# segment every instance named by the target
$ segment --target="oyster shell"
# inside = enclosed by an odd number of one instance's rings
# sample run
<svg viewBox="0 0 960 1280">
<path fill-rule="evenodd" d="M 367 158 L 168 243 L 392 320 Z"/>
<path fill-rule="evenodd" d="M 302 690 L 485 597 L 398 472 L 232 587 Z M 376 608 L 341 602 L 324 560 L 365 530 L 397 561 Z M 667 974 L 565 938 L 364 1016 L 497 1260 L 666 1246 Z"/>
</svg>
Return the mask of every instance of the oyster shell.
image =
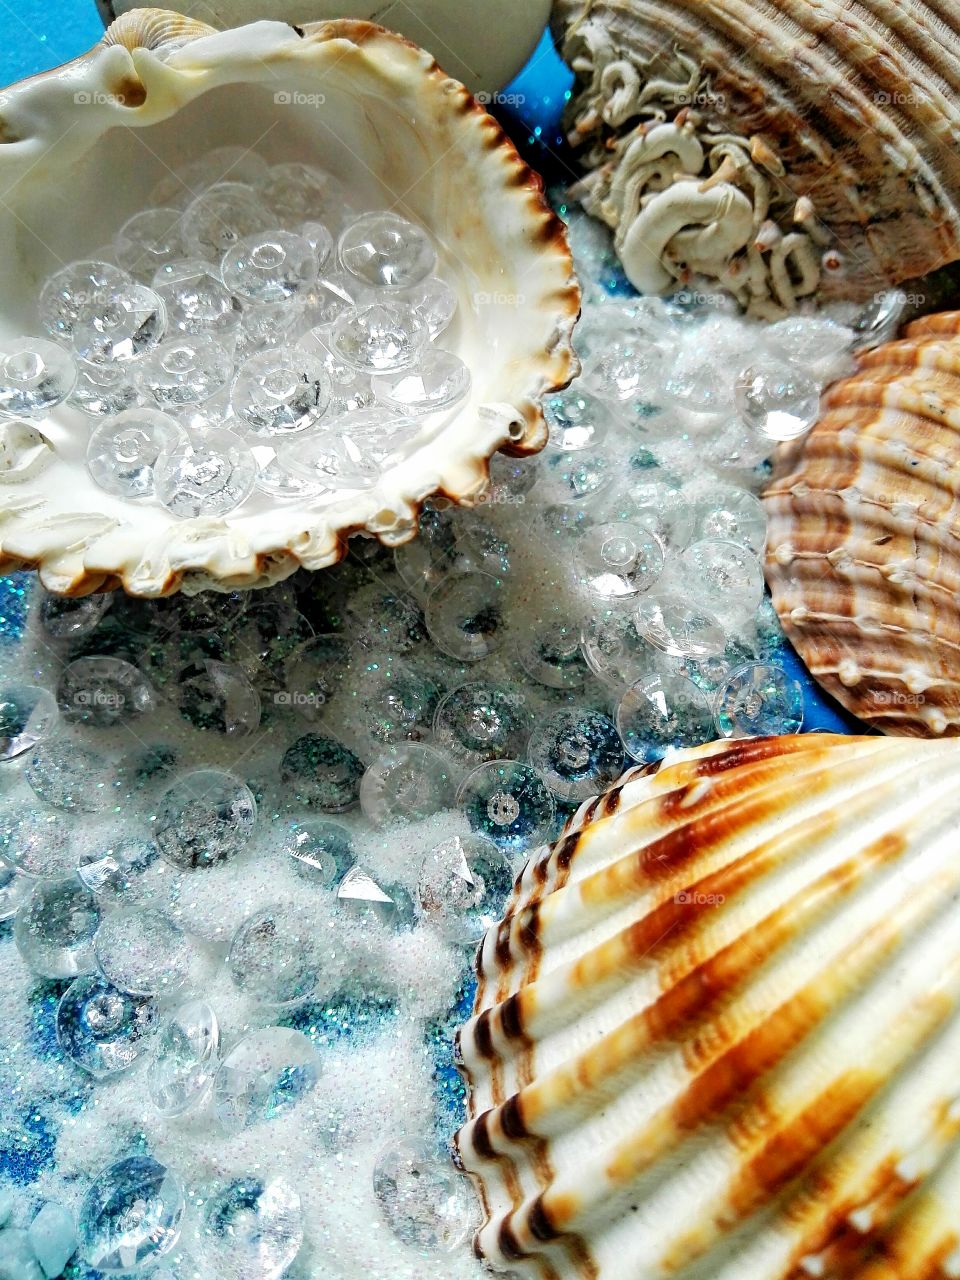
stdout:
<svg viewBox="0 0 960 1280">
<path fill-rule="evenodd" d="M 583 806 L 558 842 L 531 860 L 518 882 L 506 917 L 480 944 L 476 1014 L 459 1035 L 471 1117 L 456 1139 L 459 1156 L 481 1193 L 487 1214 L 476 1248 L 495 1268 L 545 1280 L 788 1280 L 812 1278 L 888 1280 L 956 1275 L 960 1221 L 960 1080 L 960 852 L 960 743 L 813 735 L 716 743 L 679 753 L 657 771 L 634 770 L 606 795 Z"/>
<path fill-rule="evenodd" d="M 72 63 L 0 93 L 0 248 L 6 268 L 0 281 L 0 336 L 35 330 L 38 284 L 61 264 L 94 253 L 132 213 L 145 206 L 157 179 L 215 146 L 244 143 L 272 162 L 299 160 L 317 163 L 342 179 L 360 207 L 393 207 L 430 229 L 460 306 L 446 341 L 474 372 L 470 396 L 437 426 L 425 428 L 369 490 L 278 505 L 265 496 L 253 497 L 234 517 L 182 521 L 99 490 L 85 472 L 78 411 L 62 407 L 38 425 L 54 456 L 43 469 L 9 456 L 0 475 L 0 571 L 36 566 L 47 589 L 69 596 L 119 586 L 136 595 L 269 585 L 302 566 L 319 570 L 344 555 L 349 534 L 363 530 L 393 544 L 412 538 L 424 498 L 437 492 L 469 504 L 487 488 L 489 457 L 502 445 L 519 454 L 542 448 L 546 433 L 539 401 L 545 391 L 566 384 L 578 369 L 570 338 L 580 303 L 564 229 L 543 200 L 542 186 L 491 117 L 420 48 L 367 22 L 335 21 L 298 28 L 270 21 L 217 33 L 188 17 L 136 8 L 113 24 L 101 45 Z M 28 436 L 7 433 L 5 452 L 32 445 Z"/>
<path fill-rule="evenodd" d="M 556 0 L 554 20 L 558 44 L 579 78 L 568 111 L 569 132 L 589 171 L 578 189 L 586 208 L 612 226 L 626 273 L 642 292 L 656 292 L 697 275 L 730 290 L 755 314 L 770 315 L 792 310 L 803 295 L 864 300 L 886 285 L 921 275 L 960 256 L 958 197 L 960 186 L 960 20 L 950 7 L 900 0 Z"/>
<path fill-rule="evenodd" d="M 815 678 L 852 713 L 883 732 L 919 736 L 960 734 L 960 352 L 960 312 L 922 318 L 907 327 L 904 338 L 861 355 L 855 375 L 832 386 L 823 398 L 821 419 L 808 436 L 781 453 L 763 498 L 769 521 L 765 571 L 776 608 L 787 633 Z"/>
</svg>

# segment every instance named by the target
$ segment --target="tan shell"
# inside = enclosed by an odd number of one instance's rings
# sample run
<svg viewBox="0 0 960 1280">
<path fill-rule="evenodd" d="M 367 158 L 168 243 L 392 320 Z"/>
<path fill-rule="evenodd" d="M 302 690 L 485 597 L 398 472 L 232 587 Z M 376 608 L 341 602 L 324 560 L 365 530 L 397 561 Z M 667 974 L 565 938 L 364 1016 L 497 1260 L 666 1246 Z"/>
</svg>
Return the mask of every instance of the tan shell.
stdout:
<svg viewBox="0 0 960 1280">
<path fill-rule="evenodd" d="M 557 844 L 530 860 L 504 919 L 481 943 L 476 1014 L 459 1035 L 472 1117 L 456 1138 L 460 1158 L 482 1194 L 486 1215 L 476 1247 L 495 1269 L 544 1280 L 942 1280 L 960 1271 L 960 743 L 811 736 L 729 741 L 679 753 L 653 775 L 637 769 L 606 795 L 583 806 Z"/>
<path fill-rule="evenodd" d="M 781 454 L 764 498 L 768 521 L 766 572 L 775 605 L 788 635 L 816 679 L 850 711 L 883 732 L 922 736 L 960 733 L 960 312 L 927 317 L 907 327 L 906 337 L 860 356 L 858 373 L 830 388 L 823 400 L 823 416 L 808 436 Z"/>
<path fill-rule="evenodd" d="M 474 373 L 470 397 L 437 426 L 426 427 L 370 491 L 282 504 L 257 496 L 227 518 L 177 521 L 156 504 L 138 504 L 100 491 L 86 473 L 80 413 L 63 407 L 38 425 L 53 451 L 33 466 L 36 444 L 29 432 L 5 433 L 3 450 L 30 449 L 31 466 L 9 458 L 0 472 L 0 571 L 36 566 L 47 589 L 70 596 L 120 586 L 137 595 L 270 585 L 302 566 L 317 570 L 340 559 L 353 532 L 366 532 L 394 545 L 413 537 L 423 500 L 438 492 L 469 505 L 486 490 L 490 455 L 505 445 L 515 454 L 537 451 L 546 439 L 539 397 L 569 381 L 579 368 L 570 341 L 580 299 L 563 225 L 546 206 L 541 185 L 489 114 L 422 49 L 367 22 L 335 21 L 300 28 L 269 21 L 218 33 L 179 14 L 140 8 L 117 20 L 102 44 L 77 61 L 0 92 L 0 256 L 0 337 L 35 332 L 39 284 L 61 264 L 96 251 L 146 199 L 160 176 L 213 147 L 237 142 L 256 148 L 269 161 L 312 160 L 341 177 L 361 208 L 394 207 L 430 229 L 438 246 L 442 273 L 458 293 L 459 313 L 445 337 Z"/>
<path fill-rule="evenodd" d="M 580 188 L 586 207 L 613 227 L 627 274 L 642 291 L 663 288 L 693 272 L 729 287 L 757 314 L 792 310 L 801 295 L 866 299 L 887 285 L 915 277 L 960 257 L 960 16 L 954 5 L 901 0 L 556 0 L 554 19 L 558 42 L 579 77 L 568 112 L 569 131 L 589 173 Z"/>
</svg>

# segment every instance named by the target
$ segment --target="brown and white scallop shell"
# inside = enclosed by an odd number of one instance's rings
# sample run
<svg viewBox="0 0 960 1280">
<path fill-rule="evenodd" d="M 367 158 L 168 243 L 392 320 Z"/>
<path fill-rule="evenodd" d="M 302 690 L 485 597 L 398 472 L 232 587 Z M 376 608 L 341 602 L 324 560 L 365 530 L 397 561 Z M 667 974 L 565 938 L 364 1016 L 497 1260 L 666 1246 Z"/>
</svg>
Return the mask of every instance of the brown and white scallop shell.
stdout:
<svg viewBox="0 0 960 1280">
<path fill-rule="evenodd" d="M 636 769 L 606 795 L 583 806 L 558 842 L 531 860 L 518 882 L 506 917 L 480 944 L 476 1012 L 458 1040 L 469 1092 L 469 1121 L 456 1138 L 460 1159 L 482 1194 L 486 1217 L 476 1248 L 495 1269 L 541 1280 L 940 1280 L 960 1274 L 960 998 L 960 742 L 811 736 L 721 742 L 678 753 L 656 773 Z"/>
<path fill-rule="evenodd" d="M 732 290 L 756 313 L 791 310 L 804 294 L 865 300 L 885 285 L 916 277 L 960 256 L 960 9 L 931 0 L 556 0 L 554 20 L 558 44 L 578 76 L 568 114 L 569 131 L 589 173 L 580 188 L 586 207 L 611 225 L 627 274 L 642 292 L 660 291 L 691 274 L 704 275 Z"/>
<path fill-rule="evenodd" d="M 832 386 L 824 397 L 822 417 L 808 436 L 782 453 L 764 497 L 768 520 L 766 573 L 776 607 L 788 635 L 816 679 L 850 711 L 883 732 L 919 736 L 960 734 L 960 313 L 947 313 L 921 319 L 907 328 L 905 338 L 861 355 L 857 374 Z"/>
</svg>

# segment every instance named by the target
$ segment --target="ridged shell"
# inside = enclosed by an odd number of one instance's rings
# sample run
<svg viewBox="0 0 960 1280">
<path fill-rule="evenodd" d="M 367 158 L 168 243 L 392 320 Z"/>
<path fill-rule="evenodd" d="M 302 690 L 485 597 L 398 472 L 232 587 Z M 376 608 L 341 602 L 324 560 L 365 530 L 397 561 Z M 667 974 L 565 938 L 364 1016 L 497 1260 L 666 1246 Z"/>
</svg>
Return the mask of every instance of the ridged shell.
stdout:
<svg viewBox="0 0 960 1280">
<path fill-rule="evenodd" d="M 476 1246 L 495 1268 L 542 1280 L 852 1280 L 930 1280 L 960 1273 L 960 743 L 810 736 L 728 741 L 679 753 L 655 774 L 637 769 L 606 795 L 583 806 L 557 844 L 532 860 L 518 882 L 506 917 L 481 943 L 476 1015 L 459 1034 L 471 1118 L 456 1139 L 460 1158 L 480 1190 L 487 1215 Z"/>
<path fill-rule="evenodd" d="M 61 407 L 40 425 L 54 456 L 40 469 L 18 457 L 0 469 L 0 572 L 35 566 L 48 590 L 71 596 L 120 586 L 135 596 L 270 585 L 302 567 L 320 569 L 343 557 L 350 534 L 363 531 L 393 545 L 413 537 L 424 499 L 437 492 L 469 505 L 488 487 L 488 459 L 501 446 L 521 455 L 541 448 L 547 436 L 539 400 L 545 392 L 566 384 L 579 368 L 570 340 L 580 301 L 563 225 L 544 202 L 541 180 L 529 170 L 493 118 L 421 48 L 366 21 L 332 21 L 299 28 L 267 21 L 219 33 L 177 14 L 138 8 L 121 17 L 98 47 L 71 64 L 0 91 L 0 260 L 0 337 L 35 332 L 38 285 L 61 264 L 96 252 L 132 212 L 145 206 L 157 179 L 215 146 L 234 143 L 255 147 L 270 162 L 301 160 L 322 165 L 342 178 L 360 208 L 392 207 L 428 227 L 437 242 L 442 272 L 458 294 L 459 312 L 445 339 L 473 371 L 472 389 L 462 406 L 420 434 L 369 490 L 281 504 L 259 495 L 223 519 L 176 520 L 157 504 L 126 501 L 98 489 L 85 471 L 79 411 Z M 2 449 L 13 454 L 30 437 L 7 434 Z"/>
<path fill-rule="evenodd" d="M 927 317 L 907 327 L 905 338 L 860 356 L 858 373 L 827 390 L 822 417 L 808 436 L 782 453 L 763 499 L 768 517 L 766 572 L 775 605 L 788 634 L 815 678 L 850 711 L 883 732 L 921 736 L 960 734 L 960 312 Z"/>
<path fill-rule="evenodd" d="M 942 0 L 557 0 L 554 19 L 558 43 L 579 76 L 567 119 L 589 172 L 582 189 L 587 207 L 614 227 L 627 274 L 645 292 L 694 271 L 719 280 L 761 314 L 794 307 L 797 297 L 816 291 L 824 297 L 868 298 L 884 285 L 921 275 L 960 256 L 960 8 Z"/>
</svg>

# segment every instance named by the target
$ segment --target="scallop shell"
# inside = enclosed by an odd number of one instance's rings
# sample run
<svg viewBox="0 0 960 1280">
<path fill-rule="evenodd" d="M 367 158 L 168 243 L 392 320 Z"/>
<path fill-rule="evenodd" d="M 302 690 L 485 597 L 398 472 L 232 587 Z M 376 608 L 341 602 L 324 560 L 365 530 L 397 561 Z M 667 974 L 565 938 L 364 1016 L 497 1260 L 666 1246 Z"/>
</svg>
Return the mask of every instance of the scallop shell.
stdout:
<svg viewBox="0 0 960 1280">
<path fill-rule="evenodd" d="M 822 418 L 807 437 L 782 453 L 764 497 L 768 520 L 766 571 L 775 606 L 786 630 L 814 677 L 851 712 L 883 732 L 917 736 L 960 735 L 960 335 L 960 313 L 947 313 L 918 320 L 907 328 L 905 338 L 861 355 L 857 374 L 832 386 L 824 397 Z"/>
<path fill-rule="evenodd" d="M 350 534 L 362 530 L 394 545 L 413 537 L 423 500 L 436 492 L 469 504 L 486 490 L 489 458 L 502 445 L 519 454 L 540 449 L 547 437 L 539 402 L 543 392 L 566 384 L 578 370 L 570 339 L 580 303 L 564 228 L 545 203 L 540 183 L 490 116 L 418 47 L 367 22 L 336 21 L 299 28 L 268 21 L 219 33 L 180 15 L 139 8 L 117 20 L 102 44 L 79 60 L 0 92 L 0 255 L 0 334 L 35 333 L 39 283 L 63 262 L 95 253 L 132 212 L 147 205 L 149 193 L 163 173 L 215 146 L 239 142 L 258 149 L 268 161 L 310 160 L 335 173 L 355 195 L 358 207 L 393 207 L 431 229 L 444 273 L 458 294 L 459 313 L 445 338 L 474 373 L 470 397 L 438 427 L 426 428 L 373 489 L 322 501 L 277 504 L 259 496 L 225 519 L 177 520 L 161 509 L 113 497 L 96 487 L 85 471 L 78 412 L 60 409 L 39 425 L 54 454 L 42 468 L 7 461 L 0 471 L 0 571 L 36 566 L 47 589 L 70 596 L 120 586 L 135 595 L 270 585 L 302 566 L 317 570 L 342 558 Z M 30 436 L 6 433 L 4 451 L 14 449 Z M 5 470 L 19 482 L 4 485 Z"/>
<path fill-rule="evenodd" d="M 580 188 L 586 207 L 613 227 L 627 275 L 642 292 L 658 292 L 695 273 L 732 290 L 755 314 L 791 311 L 803 295 L 864 300 L 884 286 L 923 274 L 960 256 L 960 152 L 960 17 L 954 5 L 908 0 L 557 0 L 554 21 L 559 44 L 578 77 L 568 115 L 570 134 L 590 172 Z"/>
<path fill-rule="evenodd" d="M 722 742 L 678 753 L 656 773 L 635 769 L 606 795 L 583 806 L 557 844 L 532 859 L 518 881 L 506 918 L 481 943 L 476 1014 L 459 1035 L 471 1117 L 456 1139 L 459 1156 L 481 1193 L 487 1214 L 476 1247 L 494 1268 L 544 1280 L 802 1280 L 928 1280 L 960 1274 L 960 802 L 960 743 L 812 735 Z"/>
</svg>

